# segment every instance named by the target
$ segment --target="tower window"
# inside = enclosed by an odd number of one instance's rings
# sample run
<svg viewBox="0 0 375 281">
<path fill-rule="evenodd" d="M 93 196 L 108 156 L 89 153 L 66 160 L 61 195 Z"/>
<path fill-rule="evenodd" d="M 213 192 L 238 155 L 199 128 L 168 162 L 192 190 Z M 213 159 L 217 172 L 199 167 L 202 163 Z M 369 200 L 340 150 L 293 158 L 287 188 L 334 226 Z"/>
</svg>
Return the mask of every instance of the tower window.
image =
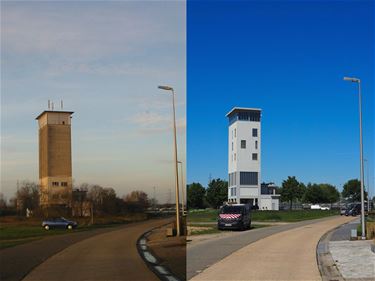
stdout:
<svg viewBox="0 0 375 281">
<path fill-rule="evenodd" d="M 253 128 L 252 131 L 252 135 L 253 137 L 257 137 L 258 136 L 258 132 L 257 128 Z"/>
<path fill-rule="evenodd" d="M 236 161 L 236 153 L 234 153 L 234 161 Z"/>
<path fill-rule="evenodd" d="M 232 152 L 233 150 L 233 141 L 232 143 Z"/>
<path fill-rule="evenodd" d="M 252 160 L 258 160 L 258 154 L 256 153 L 252 153 Z"/>
<path fill-rule="evenodd" d="M 65 125 L 65 121 L 62 121 L 62 124 Z"/>
<path fill-rule="evenodd" d="M 255 144 L 255 149 L 258 149 L 258 141 L 256 139 Z"/>
<path fill-rule="evenodd" d="M 67 187 L 68 185 L 68 183 L 66 182 L 61 182 L 61 186 Z"/>
<path fill-rule="evenodd" d="M 59 186 L 59 182 L 52 182 L 52 186 Z"/>
<path fill-rule="evenodd" d="M 241 140 L 241 149 L 246 149 L 246 140 Z"/>
</svg>

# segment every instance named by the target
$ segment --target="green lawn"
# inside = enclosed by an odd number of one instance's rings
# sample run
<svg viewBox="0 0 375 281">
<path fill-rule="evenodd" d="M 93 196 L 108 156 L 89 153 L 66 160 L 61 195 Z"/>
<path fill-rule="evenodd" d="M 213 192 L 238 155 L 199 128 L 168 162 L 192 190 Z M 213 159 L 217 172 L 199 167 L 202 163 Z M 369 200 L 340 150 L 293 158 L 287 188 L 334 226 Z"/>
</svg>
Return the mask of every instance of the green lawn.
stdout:
<svg viewBox="0 0 375 281">
<path fill-rule="evenodd" d="M 196 224 L 192 223 L 194 224 L 189 224 L 189 226 L 196 227 L 198 228 L 196 229 L 194 229 L 191 233 L 190 235 L 195 235 L 210 234 L 219 233 L 223 231 L 217 229 L 217 225 L 207 224 Z M 251 227 L 251 229 L 266 227 L 271 225 L 261 224 L 252 224 Z M 203 229 L 198 229 L 201 228 Z"/>
<path fill-rule="evenodd" d="M 316 219 L 336 215 L 340 214 L 335 210 L 324 211 L 318 210 L 295 210 L 291 211 L 252 211 L 252 221 L 288 222 L 294 222 L 312 219 Z M 217 220 L 218 214 L 218 210 L 210 209 L 205 210 L 193 210 L 188 212 L 187 220 L 189 224 L 197 222 L 212 222 Z"/>
</svg>

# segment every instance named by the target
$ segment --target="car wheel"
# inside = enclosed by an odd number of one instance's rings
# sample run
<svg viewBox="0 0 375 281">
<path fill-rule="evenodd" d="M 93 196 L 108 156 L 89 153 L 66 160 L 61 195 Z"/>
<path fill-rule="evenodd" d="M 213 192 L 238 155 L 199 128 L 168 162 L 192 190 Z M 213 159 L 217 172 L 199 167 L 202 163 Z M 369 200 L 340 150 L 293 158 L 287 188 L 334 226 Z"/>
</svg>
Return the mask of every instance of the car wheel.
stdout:
<svg viewBox="0 0 375 281">
<path fill-rule="evenodd" d="M 50 229 L 49 225 L 45 225 L 44 228 L 45 230 L 49 230 Z"/>
<path fill-rule="evenodd" d="M 67 228 L 67 229 L 72 230 L 73 228 L 73 226 L 72 225 L 68 225 Z"/>
</svg>

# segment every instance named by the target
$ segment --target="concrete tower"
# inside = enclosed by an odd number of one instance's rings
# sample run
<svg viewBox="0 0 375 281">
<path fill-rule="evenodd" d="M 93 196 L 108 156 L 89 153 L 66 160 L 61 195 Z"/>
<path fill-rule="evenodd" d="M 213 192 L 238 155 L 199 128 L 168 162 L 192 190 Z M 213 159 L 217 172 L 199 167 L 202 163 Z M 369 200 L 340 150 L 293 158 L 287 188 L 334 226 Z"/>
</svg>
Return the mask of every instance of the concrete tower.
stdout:
<svg viewBox="0 0 375 281">
<path fill-rule="evenodd" d="M 251 108 L 243 108 L 235 107 L 226 115 L 229 119 L 228 158 L 228 172 L 229 176 L 228 187 L 228 202 L 249 203 L 254 205 L 258 205 L 260 196 L 261 160 L 261 109 Z"/>
<path fill-rule="evenodd" d="M 52 111 L 48 110 L 41 113 L 37 118 L 39 126 L 39 171 L 40 193 L 40 204 L 42 207 L 61 206 L 71 207 L 72 183 L 71 131 L 71 116 L 74 112 L 64 111 Z"/>
</svg>

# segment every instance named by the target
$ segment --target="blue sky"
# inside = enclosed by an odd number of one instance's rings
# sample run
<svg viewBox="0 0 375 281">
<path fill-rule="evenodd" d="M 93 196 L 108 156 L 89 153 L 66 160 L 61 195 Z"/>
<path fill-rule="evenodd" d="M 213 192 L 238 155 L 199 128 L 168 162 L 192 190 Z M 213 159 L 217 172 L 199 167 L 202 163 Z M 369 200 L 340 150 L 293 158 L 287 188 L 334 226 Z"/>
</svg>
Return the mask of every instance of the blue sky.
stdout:
<svg viewBox="0 0 375 281">
<path fill-rule="evenodd" d="M 275 181 L 278 185 L 288 176 L 296 176 L 298 180 L 305 182 L 326 182 L 334 184 L 340 189 L 348 179 L 359 177 L 358 98 L 356 85 L 342 80 L 344 76 L 355 76 L 361 78 L 363 90 L 363 109 L 364 155 L 369 161 L 370 180 L 373 187 L 374 167 L 374 27 L 374 1 L 364 1 L 275 1 L 240 1 L 236 2 L 190 1 L 187 7 L 188 16 L 187 21 L 187 81 L 188 87 L 187 110 L 188 183 L 200 182 L 206 186 L 210 175 L 214 178 L 227 178 L 227 120 L 225 115 L 233 106 L 262 108 L 262 181 Z"/>
<path fill-rule="evenodd" d="M 186 6 L 185 2 L 114 1 L 1 1 L 1 190 L 8 199 L 15 193 L 17 180 L 38 181 L 38 127 L 35 118 L 41 111 L 46 110 L 48 98 L 60 105 L 60 99 L 64 99 L 64 109 L 74 111 L 72 122 L 73 175 L 75 186 L 85 182 L 114 188 L 120 197 L 134 189 L 144 190 L 152 196 L 155 185 L 158 200 L 165 202 L 169 196 L 169 189 L 174 190 L 174 180 L 171 96 L 157 89 L 159 84 L 169 84 L 175 88 L 176 96 L 179 151 L 179 157 L 185 164 L 186 92 Z"/>
</svg>

